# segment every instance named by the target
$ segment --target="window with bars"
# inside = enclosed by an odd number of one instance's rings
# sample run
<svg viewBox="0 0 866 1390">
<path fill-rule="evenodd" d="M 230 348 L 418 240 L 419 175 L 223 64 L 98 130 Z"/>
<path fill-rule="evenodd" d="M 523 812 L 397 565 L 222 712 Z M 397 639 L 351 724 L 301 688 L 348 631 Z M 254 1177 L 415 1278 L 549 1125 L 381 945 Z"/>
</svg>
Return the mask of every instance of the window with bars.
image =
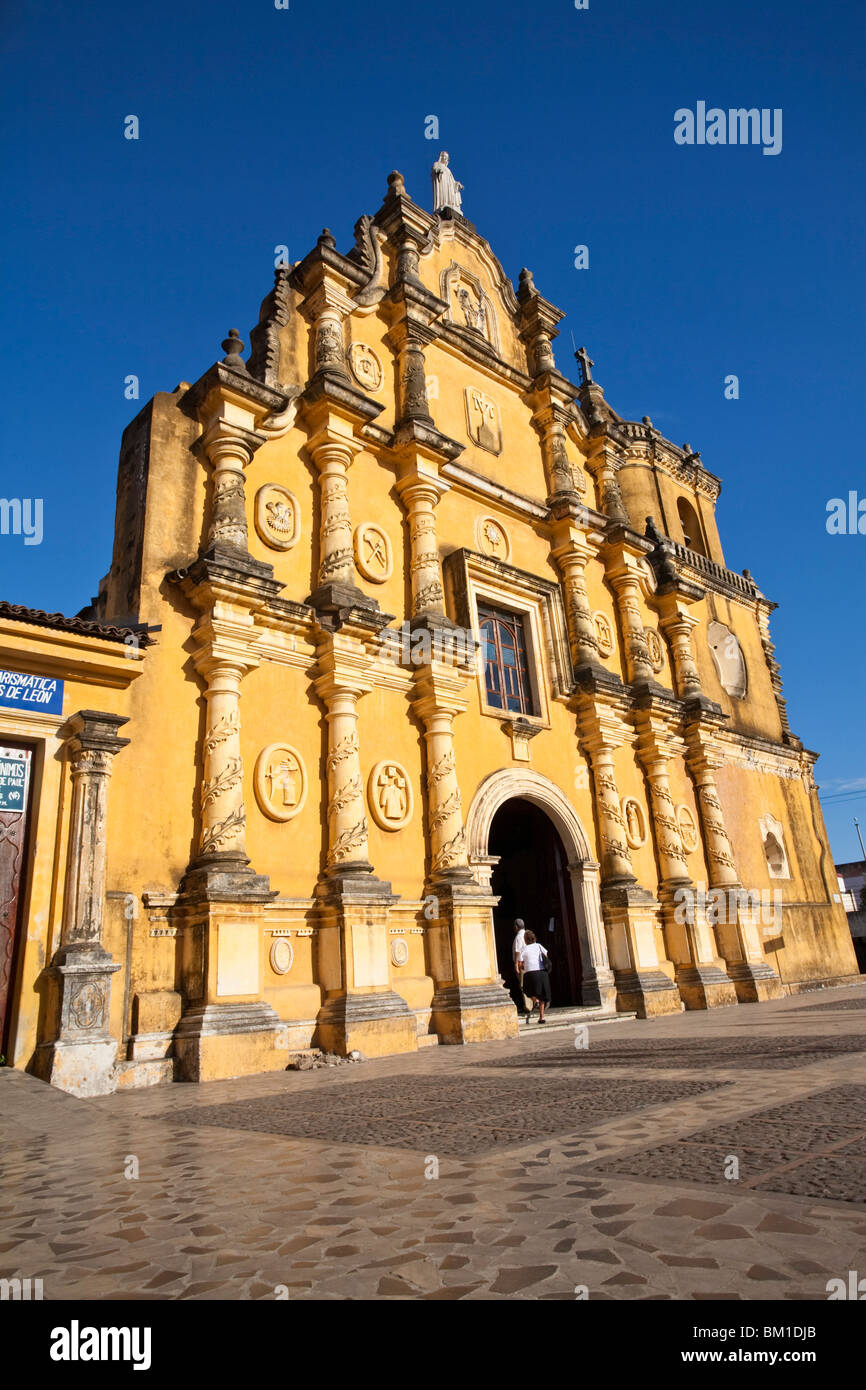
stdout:
<svg viewBox="0 0 866 1390">
<path fill-rule="evenodd" d="M 529 674 L 524 619 L 521 615 L 485 606 L 479 606 L 478 613 L 484 655 L 486 700 L 489 707 L 517 714 L 536 714 Z"/>
</svg>

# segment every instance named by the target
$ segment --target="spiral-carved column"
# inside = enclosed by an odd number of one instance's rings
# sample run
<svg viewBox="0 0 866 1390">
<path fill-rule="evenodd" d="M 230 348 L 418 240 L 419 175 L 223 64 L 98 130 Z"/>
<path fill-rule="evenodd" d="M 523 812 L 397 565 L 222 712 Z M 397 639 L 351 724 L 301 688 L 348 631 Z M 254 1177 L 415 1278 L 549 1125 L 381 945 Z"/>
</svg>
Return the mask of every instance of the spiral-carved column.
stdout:
<svg viewBox="0 0 866 1390">
<path fill-rule="evenodd" d="M 204 768 L 200 794 L 201 827 L 198 862 L 217 857 L 247 864 L 245 848 L 245 830 L 246 820 L 243 793 L 243 769 L 240 738 L 240 684 L 248 669 L 246 664 L 208 655 L 199 662 L 198 669 L 207 681 L 205 696 L 207 707 L 206 729 L 203 746 Z"/>
</svg>

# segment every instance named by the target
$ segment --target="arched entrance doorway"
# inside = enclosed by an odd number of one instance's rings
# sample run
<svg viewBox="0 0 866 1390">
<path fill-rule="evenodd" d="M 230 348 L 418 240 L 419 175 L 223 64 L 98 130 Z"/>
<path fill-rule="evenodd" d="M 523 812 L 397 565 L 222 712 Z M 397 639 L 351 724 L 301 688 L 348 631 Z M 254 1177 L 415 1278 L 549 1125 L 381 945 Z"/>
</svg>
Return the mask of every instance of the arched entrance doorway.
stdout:
<svg viewBox="0 0 866 1390">
<path fill-rule="evenodd" d="M 515 846 L 509 818 L 523 819 L 524 835 L 529 824 L 527 813 L 540 813 L 542 820 L 532 822 L 554 865 L 556 889 L 553 911 L 541 907 L 537 914 L 543 929 L 539 937 L 546 946 L 551 936 L 546 930 L 551 914 L 555 917 L 553 937 L 564 932 L 568 923 L 576 971 L 566 969 L 567 949 L 556 948 L 565 970 L 560 997 L 569 992 L 575 1002 L 610 1013 L 616 1010 L 616 988 L 609 960 L 599 894 L 599 866 L 591 851 L 590 841 L 567 794 L 551 780 L 530 769 L 501 768 L 485 776 L 473 797 L 465 822 L 470 864 L 478 885 L 498 893 L 491 880 L 500 864 L 499 880 L 512 893 L 512 901 L 502 900 L 495 912 L 494 921 L 500 924 L 497 933 L 497 954 L 505 944 L 503 923 L 520 915 L 531 924 L 533 909 L 511 910 L 515 896 L 529 897 L 520 887 L 519 843 Z M 500 855 L 491 846 L 491 833 L 499 812 L 512 804 L 518 809 L 504 815 L 496 834 L 514 847 Z M 503 978 L 511 981 L 509 946 Z M 554 906 L 562 898 L 558 885 L 564 885 L 565 907 Z M 556 869 L 557 854 L 561 856 L 562 873 Z"/>
<path fill-rule="evenodd" d="M 550 978 L 553 1007 L 582 1004 L 582 962 L 566 852 L 556 828 L 545 812 L 525 799 L 515 798 L 504 803 L 494 816 L 489 835 L 488 855 L 499 858 L 492 871 L 491 891 L 500 897 L 494 912 L 494 926 L 499 970 L 509 987 L 513 982 L 511 963 L 514 918 L 520 917 L 550 954 L 553 964 Z"/>
</svg>

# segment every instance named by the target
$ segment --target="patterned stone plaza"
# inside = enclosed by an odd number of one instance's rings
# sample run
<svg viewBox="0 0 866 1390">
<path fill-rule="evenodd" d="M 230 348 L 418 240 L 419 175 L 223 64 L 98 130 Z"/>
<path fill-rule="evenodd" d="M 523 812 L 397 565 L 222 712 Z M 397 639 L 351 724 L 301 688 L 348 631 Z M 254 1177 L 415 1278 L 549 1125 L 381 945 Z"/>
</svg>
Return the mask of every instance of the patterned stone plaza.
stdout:
<svg viewBox="0 0 866 1390">
<path fill-rule="evenodd" d="M 15 1070 L 0 1069 L 0 1277 L 42 1278 L 45 1299 L 573 1299 L 582 1287 L 589 1299 L 826 1300 L 828 1280 L 866 1268 L 866 1204 L 862 1182 L 866 1148 L 866 985 L 657 1020 L 594 1025 L 583 1050 L 571 1028 L 525 1026 L 517 1038 L 307 1072 L 290 1071 L 196 1086 L 163 1086 L 80 1101 Z"/>
</svg>

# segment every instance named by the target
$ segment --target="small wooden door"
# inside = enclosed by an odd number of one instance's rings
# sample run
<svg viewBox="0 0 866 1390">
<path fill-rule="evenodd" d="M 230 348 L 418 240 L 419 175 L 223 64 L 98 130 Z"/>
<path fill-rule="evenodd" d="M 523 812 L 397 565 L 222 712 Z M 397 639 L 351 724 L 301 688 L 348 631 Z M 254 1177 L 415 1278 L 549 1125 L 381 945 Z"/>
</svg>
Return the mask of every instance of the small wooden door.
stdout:
<svg viewBox="0 0 866 1390">
<path fill-rule="evenodd" d="M 19 940 L 23 904 L 26 894 L 26 853 L 32 777 L 32 748 L 1 745 L 0 750 L 0 1052 L 5 1055 L 8 1030 L 11 1019 L 12 991 L 15 976 L 16 952 Z"/>
</svg>

